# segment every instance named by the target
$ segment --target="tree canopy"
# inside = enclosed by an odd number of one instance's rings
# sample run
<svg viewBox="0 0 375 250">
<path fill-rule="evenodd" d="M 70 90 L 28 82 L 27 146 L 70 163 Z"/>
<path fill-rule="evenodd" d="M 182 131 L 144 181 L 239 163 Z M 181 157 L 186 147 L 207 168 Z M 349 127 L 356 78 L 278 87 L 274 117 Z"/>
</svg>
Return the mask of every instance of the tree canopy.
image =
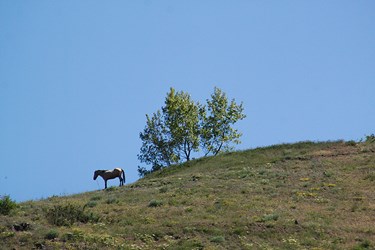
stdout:
<svg viewBox="0 0 375 250">
<path fill-rule="evenodd" d="M 166 97 L 164 105 L 161 109 L 151 115 L 146 115 L 146 125 L 144 129 L 140 134 L 142 144 L 138 158 L 142 162 L 152 166 L 151 170 L 148 170 L 144 167 L 139 167 L 138 171 L 141 176 L 164 167 L 190 160 L 193 152 L 204 151 L 205 156 L 210 154 L 215 155 L 223 151 L 227 151 L 232 149 L 231 144 L 239 144 L 242 134 L 232 127 L 236 122 L 246 117 L 243 113 L 243 107 L 242 103 L 238 105 L 234 99 L 229 103 L 225 93 L 218 88 L 215 88 L 211 98 L 206 100 L 207 104 L 202 106 L 199 102 L 194 102 L 188 93 L 182 91 L 178 92 L 172 87 Z"/>
<path fill-rule="evenodd" d="M 225 93 L 220 89 L 215 87 L 214 93 L 211 95 L 211 99 L 207 99 L 207 106 L 201 120 L 201 139 L 202 147 L 206 152 L 205 156 L 211 153 L 215 155 L 224 150 L 225 151 L 231 150 L 230 143 L 240 144 L 241 133 L 234 129 L 232 125 L 246 117 L 243 113 L 244 109 L 242 103 L 238 105 L 233 98 L 230 103 L 229 103 Z"/>
</svg>

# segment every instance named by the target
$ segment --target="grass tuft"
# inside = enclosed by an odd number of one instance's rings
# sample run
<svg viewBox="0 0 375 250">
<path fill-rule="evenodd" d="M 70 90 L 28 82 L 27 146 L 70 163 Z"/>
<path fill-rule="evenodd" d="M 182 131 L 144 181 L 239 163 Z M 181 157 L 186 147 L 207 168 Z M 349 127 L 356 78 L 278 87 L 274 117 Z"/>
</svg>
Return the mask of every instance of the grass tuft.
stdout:
<svg viewBox="0 0 375 250">
<path fill-rule="evenodd" d="M 163 201 L 159 200 L 151 200 L 148 205 L 148 207 L 159 207 L 163 205 Z"/>
</svg>

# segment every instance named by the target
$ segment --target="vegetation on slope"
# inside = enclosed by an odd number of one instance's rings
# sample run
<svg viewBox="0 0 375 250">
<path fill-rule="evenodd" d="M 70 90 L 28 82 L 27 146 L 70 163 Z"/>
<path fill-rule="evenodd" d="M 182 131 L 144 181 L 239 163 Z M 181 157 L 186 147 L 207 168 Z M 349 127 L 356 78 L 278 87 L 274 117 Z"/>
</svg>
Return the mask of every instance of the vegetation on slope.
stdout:
<svg viewBox="0 0 375 250">
<path fill-rule="evenodd" d="M 349 142 L 331 142 L 317 143 L 307 142 L 280 145 L 204 158 L 155 172 L 133 184 L 120 188 L 110 188 L 105 191 L 97 191 L 66 197 L 53 197 L 39 201 L 32 201 L 21 203 L 7 215 L 0 215 L 0 249 L 177 249 L 373 249 L 375 244 L 375 144 L 369 140 L 361 143 Z"/>
<path fill-rule="evenodd" d="M 232 126 L 246 117 L 242 103 L 238 105 L 233 98 L 230 102 L 225 93 L 220 89 L 215 87 L 214 92 L 211 96 L 211 99 L 207 99 L 207 104 L 203 105 L 198 102 L 194 102 L 188 93 L 182 91 L 177 93 L 172 87 L 165 100 L 165 106 L 150 116 L 146 115 L 147 122 L 143 132 L 139 133 L 142 144 L 138 158 L 142 162 L 152 167 L 149 171 L 144 167 L 138 167 L 139 174 L 143 177 L 151 172 L 157 171 L 164 167 L 168 167 L 174 164 L 180 164 L 193 158 L 193 153 L 200 151 L 205 153 L 205 156 L 214 155 L 232 150 L 233 144 L 239 144 L 242 134 Z"/>
</svg>

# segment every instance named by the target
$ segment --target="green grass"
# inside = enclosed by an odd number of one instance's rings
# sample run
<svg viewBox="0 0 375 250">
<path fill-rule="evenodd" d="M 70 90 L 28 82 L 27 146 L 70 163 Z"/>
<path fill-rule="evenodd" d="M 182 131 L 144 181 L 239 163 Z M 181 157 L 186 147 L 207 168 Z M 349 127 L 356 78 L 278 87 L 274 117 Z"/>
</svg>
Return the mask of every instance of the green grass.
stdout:
<svg viewBox="0 0 375 250">
<path fill-rule="evenodd" d="M 0 215 L 0 249 L 31 249 L 35 248 L 56 249 L 375 249 L 375 177 L 375 144 L 371 141 L 356 143 L 336 142 L 307 142 L 277 145 L 198 159 L 153 173 L 133 184 L 104 191 L 97 191 L 64 197 L 53 197 L 43 200 L 20 203 L 6 215 Z M 14 225 L 27 222 L 30 226 L 24 231 L 14 231 Z"/>
</svg>

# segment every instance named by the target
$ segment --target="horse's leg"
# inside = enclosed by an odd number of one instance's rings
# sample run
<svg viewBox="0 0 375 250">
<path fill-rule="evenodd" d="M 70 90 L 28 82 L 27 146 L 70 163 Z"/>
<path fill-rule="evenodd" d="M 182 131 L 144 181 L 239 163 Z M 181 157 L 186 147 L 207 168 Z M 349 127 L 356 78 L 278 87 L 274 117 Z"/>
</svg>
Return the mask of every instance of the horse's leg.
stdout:
<svg viewBox="0 0 375 250">
<path fill-rule="evenodd" d="M 119 186 L 121 187 L 123 184 L 123 180 L 121 176 L 119 176 L 120 184 Z"/>
<path fill-rule="evenodd" d="M 107 180 L 105 180 L 105 189 L 107 189 Z"/>
</svg>

